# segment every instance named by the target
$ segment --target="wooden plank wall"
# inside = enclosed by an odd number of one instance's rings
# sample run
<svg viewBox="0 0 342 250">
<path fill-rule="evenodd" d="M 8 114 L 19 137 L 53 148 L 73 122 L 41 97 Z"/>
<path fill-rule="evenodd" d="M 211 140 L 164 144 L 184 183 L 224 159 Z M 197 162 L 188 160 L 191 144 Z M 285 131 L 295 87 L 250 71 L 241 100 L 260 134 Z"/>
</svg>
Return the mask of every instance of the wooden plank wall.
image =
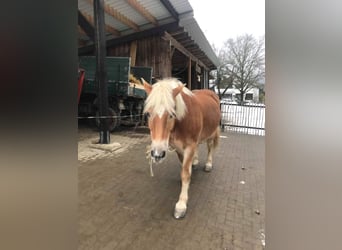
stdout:
<svg viewBox="0 0 342 250">
<path fill-rule="evenodd" d="M 124 43 L 126 44 L 122 44 L 122 45 L 109 48 L 107 48 L 107 56 L 127 57 L 131 56 L 130 55 L 130 43 Z"/>
<path fill-rule="evenodd" d="M 136 41 L 136 55 L 135 66 L 144 66 L 153 68 L 153 78 L 158 79 L 167 77 L 171 77 L 172 68 L 171 51 L 170 44 L 159 36 L 155 36 Z M 131 43 L 126 43 L 121 45 L 110 48 L 108 48 L 107 53 L 108 56 L 113 56 L 130 57 L 131 50 Z"/>
</svg>

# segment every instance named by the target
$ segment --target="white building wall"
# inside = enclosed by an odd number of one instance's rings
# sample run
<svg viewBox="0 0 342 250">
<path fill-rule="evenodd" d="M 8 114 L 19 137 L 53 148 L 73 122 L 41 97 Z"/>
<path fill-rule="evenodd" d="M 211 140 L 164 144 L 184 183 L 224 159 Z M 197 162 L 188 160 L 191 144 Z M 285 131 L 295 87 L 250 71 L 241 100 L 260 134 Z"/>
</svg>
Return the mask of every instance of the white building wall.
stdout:
<svg viewBox="0 0 342 250">
<path fill-rule="evenodd" d="M 248 100 L 247 101 L 247 102 L 251 102 L 258 103 L 259 101 L 259 89 L 257 88 L 253 88 L 246 92 L 246 94 L 252 94 L 253 96 L 252 101 Z M 232 98 L 233 99 L 229 99 L 229 101 L 236 101 L 238 100 L 238 96 L 240 93 L 240 91 L 238 89 L 230 88 L 226 90 L 225 95 L 231 94 Z M 215 91 L 218 95 L 218 90 L 215 86 Z M 224 89 L 220 89 L 220 93 L 223 93 L 224 91 Z M 245 95 L 244 97 L 244 101 L 246 101 L 245 99 Z M 224 96 L 223 99 L 225 99 Z"/>
</svg>

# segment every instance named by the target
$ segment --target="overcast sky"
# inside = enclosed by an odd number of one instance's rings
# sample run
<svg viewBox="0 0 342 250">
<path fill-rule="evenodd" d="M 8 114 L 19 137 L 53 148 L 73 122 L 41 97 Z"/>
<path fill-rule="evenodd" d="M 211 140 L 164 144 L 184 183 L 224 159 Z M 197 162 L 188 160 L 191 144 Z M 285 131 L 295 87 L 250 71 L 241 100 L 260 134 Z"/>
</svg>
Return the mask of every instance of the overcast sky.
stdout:
<svg viewBox="0 0 342 250">
<path fill-rule="evenodd" d="M 242 35 L 246 33 L 254 35 L 257 38 L 265 34 L 265 0 L 211 0 L 207 1 L 199 0 L 188 0 L 194 10 L 194 16 L 208 40 L 210 44 L 215 44 L 216 47 L 221 47 L 224 41 L 230 38 L 235 38 L 239 35 Z"/>
</svg>

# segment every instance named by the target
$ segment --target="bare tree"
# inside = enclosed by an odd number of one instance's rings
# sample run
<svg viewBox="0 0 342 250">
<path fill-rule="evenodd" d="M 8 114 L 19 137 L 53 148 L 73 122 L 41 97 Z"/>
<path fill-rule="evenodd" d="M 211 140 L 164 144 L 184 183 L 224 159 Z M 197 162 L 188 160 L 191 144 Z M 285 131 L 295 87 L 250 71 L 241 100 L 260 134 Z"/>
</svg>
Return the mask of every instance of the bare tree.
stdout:
<svg viewBox="0 0 342 250">
<path fill-rule="evenodd" d="M 214 71 L 212 76 L 215 78 L 215 82 L 214 87 L 216 86 L 218 90 L 218 94 L 220 99 L 222 99 L 222 96 L 225 94 L 227 90 L 233 86 L 234 76 L 232 75 L 227 74 L 226 66 L 227 62 L 226 63 L 225 52 L 223 48 L 219 49 L 214 45 L 212 45 L 213 48 L 218 57 L 220 63 L 216 71 Z M 224 87 L 224 91 L 222 92 L 219 90 L 223 89 Z"/>
<path fill-rule="evenodd" d="M 217 82 L 218 90 L 222 84 L 222 79 L 226 80 L 226 87 L 224 92 L 232 85 L 240 91 L 240 102 L 243 103 L 245 93 L 252 88 L 257 86 L 265 76 L 265 64 L 264 41 L 264 36 L 259 40 L 255 39 L 252 35 L 245 34 L 247 35 L 239 36 L 235 39 L 228 39 L 220 50 L 216 50 L 220 61 L 220 65 L 217 70 Z"/>
</svg>

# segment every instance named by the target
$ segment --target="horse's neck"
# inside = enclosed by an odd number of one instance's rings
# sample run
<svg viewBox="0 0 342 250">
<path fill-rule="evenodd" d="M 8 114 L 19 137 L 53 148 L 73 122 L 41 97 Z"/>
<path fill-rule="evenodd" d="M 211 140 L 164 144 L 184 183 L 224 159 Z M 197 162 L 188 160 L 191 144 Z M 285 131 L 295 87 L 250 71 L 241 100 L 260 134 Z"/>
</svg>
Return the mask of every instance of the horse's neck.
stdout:
<svg viewBox="0 0 342 250">
<path fill-rule="evenodd" d="M 196 133 L 198 131 L 192 131 L 193 129 L 201 126 L 201 120 L 199 120 L 201 116 L 201 111 L 199 107 L 197 99 L 193 96 L 189 96 L 185 94 L 182 94 L 184 102 L 187 108 L 186 114 L 185 115 L 181 120 L 177 120 L 175 124 L 174 128 L 172 132 L 176 137 L 180 136 L 184 136 L 184 134 L 190 134 L 195 132 Z"/>
<path fill-rule="evenodd" d="M 196 114 L 198 111 L 198 103 L 195 95 L 191 96 L 189 96 L 186 94 L 182 93 L 182 97 L 184 101 L 187 111 L 185 117 L 189 119 L 189 116 L 197 115 Z"/>
</svg>

